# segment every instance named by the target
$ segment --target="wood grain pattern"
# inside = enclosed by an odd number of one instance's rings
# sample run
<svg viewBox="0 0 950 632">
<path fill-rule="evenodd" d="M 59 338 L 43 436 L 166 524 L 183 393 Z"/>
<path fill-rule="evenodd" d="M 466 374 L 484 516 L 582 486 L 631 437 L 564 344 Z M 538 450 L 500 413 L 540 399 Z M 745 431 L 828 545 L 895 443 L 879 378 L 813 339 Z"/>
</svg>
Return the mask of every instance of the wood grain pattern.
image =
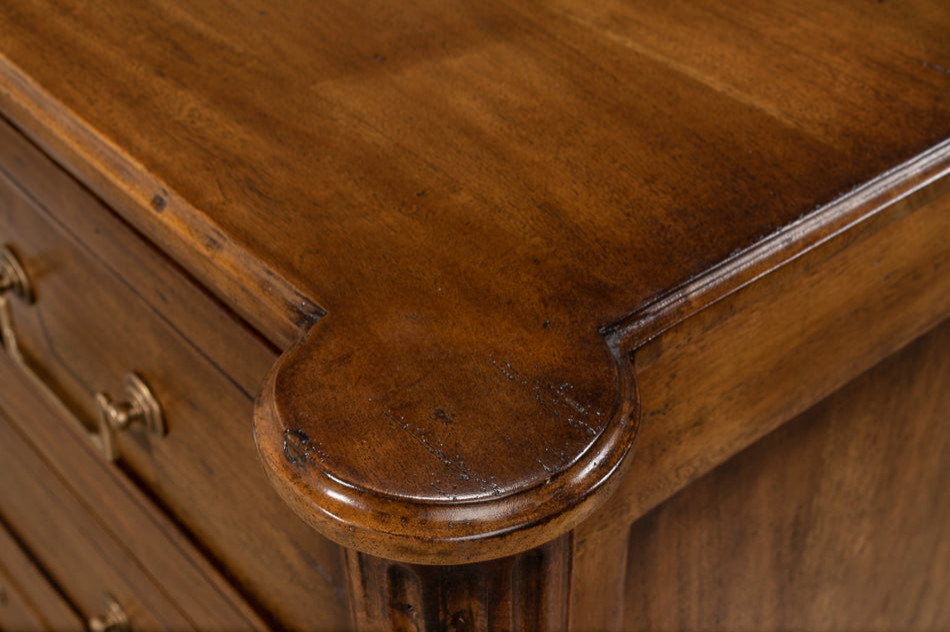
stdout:
<svg viewBox="0 0 950 632">
<path fill-rule="evenodd" d="M 925 336 L 646 515 L 629 531 L 624 630 L 741 630 L 786 629 L 940 630 L 950 626 L 946 588 L 950 579 L 950 460 L 950 321 Z"/>
<path fill-rule="evenodd" d="M 563 536 L 542 546 L 517 555 L 475 564 L 432 566 L 399 563 L 351 550 L 347 554 L 354 628 L 367 631 L 403 630 L 407 632 L 476 631 L 563 631 L 566 625 L 570 574 L 570 536 Z"/>
<path fill-rule="evenodd" d="M 0 629 L 21 632 L 68 630 L 80 630 L 83 626 L 83 622 L 72 608 L 48 581 L 42 572 L 21 548 L 4 526 L 0 523 Z"/>
<path fill-rule="evenodd" d="M 119 437 L 123 468 L 193 533 L 254 601 L 286 625 L 309 626 L 318 611 L 322 624 L 332 627 L 347 617 L 339 549 L 299 522 L 272 492 L 258 464 L 247 422 L 251 417 L 253 391 L 276 355 L 147 248 L 145 243 L 77 185 L 12 135 L 0 154 L 0 240 L 16 247 L 36 287 L 37 302 L 29 307 L 11 299 L 20 344 L 29 360 L 83 421 L 94 427 L 96 418 L 93 393 L 104 390 L 117 397 L 122 392 L 121 379 L 127 370 L 139 371 L 156 391 L 169 425 L 169 435 L 160 439 L 133 431 Z M 64 431 L 61 419 L 44 427 L 42 422 L 24 423 L 25 430 L 34 436 L 41 431 L 54 446 L 56 433 Z M 4 167 L 29 177 L 20 182 L 36 187 L 25 191 L 7 180 Z M 16 398 L 4 384 L 4 403 Z M 24 420 L 32 417 L 28 403 L 21 408 Z M 236 517 L 241 516 L 241 529 L 234 528 Z"/>
<path fill-rule="evenodd" d="M 669 330 L 635 351 L 638 383 L 644 394 L 644 427 L 633 464 L 614 497 L 582 527 L 588 532 L 624 527 L 689 482 L 814 403 L 950 315 L 950 251 L 946 246 L 950 228 L 950 178 L 944 177 L 776 271 Z"/>
<path fill-rule="evenodd" d="M 919 336 L 950 315 L 950 281 L 946 273 L 950 255 L 946 245 L 950 229 L 950 180 L 944 178 L 881 211 L 864 223 L 821 244 L 756 283 L 747 286 L 661 334 L 636 351 L 637 379 L 644 393 L 642 431 L 630 468 L 613 496 L 574 532 L 574 571 L 579 580 L 572 595 L 572 615 L 576 629 L 619 630 L 625 557 L 615 553 L 624 549 L 629 525 L 674 493 Z"/>
<path fill-rule="evenodd" d="M 73 492 L 71 483 L 56 474 L 9 419 L 5 410 L 0 416 L 0 449 L 4 465 L 4 476 L 0 478 L 0 504 L 4 512 L 4 519 L 87 619 L 101 614 L 104 595 L 109 592 L 123 607 L 134 625 L 141 629 L 207 629 L 212 630 L 265 629 L 262 623 L 171 526 L 127 487 L 116 481 L 108 483 L 109 474 L 88 467 L 71 470 L 73 478 L 95 479 L 104 485 L 86 490 L 98 494 L 90 508 Z M 111 514 L 109 522 L 103 522 L 104 514 Z M 79 460 L 93 455 L 79 453 Z"/>
<path fill-rule="evenodd" d="M 923 0 L 901 8 L 842 1 L 832 6 L 800 1 L 724 10 L 715 3 L 559 3 L 549 8 L 523 3 L 445 6 L 423 1 L 392 7 L 206 5 L 141 3 L 96 13 L 49 11 L 45 4 L 7 3 L 4 14 L 6 110 L 106 190 L 125 189 L 117 208 L 135 221 L 185 233 L 204 220 L 223 229 L 222 248 L 242 245 L 309 289 L 350 287 L 387 251 L 360 253 L 366 265 L 356 269 L 332 255 L 360 242 L 340 229 L 360 222 L 345 209 L 374 215 L 412 203 L 422 213 L 448 215 L 447 200 L 431 198 L 449 184 L 482 220 L 493 203 L 518 210 L 526 222 L 541 218 L 543 200 L 592 223 L 577 205 L 598 209 L 598 224 L 613 226 L 622 240 L 625 209 L 637 209 L 630 221 L 649 232 L 626 248 L 584 248 L 588 237 L 563 248 L 611 259 L 618 286 L 648 266 L 653 275 L 633 285 L 647 293 L 671 287 L 657 261 L 702 270 L 694 254 L 616 264 L 631 247 L 651 249 L 670 240 L 654 239 L 678 208 L 700 208 L 703 195 L 715 206 L 690 222 L 717 217 L 722 244 L 697 234 L 704 254 L 723 253 L 847 189 L 910 157 L 947 136 L 942 90 L 946 90 L 945 6 Z M 284 229 L 299 218 L 330 228 L 342 241 L 299 262 L 310 234 L 289 240 Z M 167 200 L 161 215 L 150 209 L 155 191 L 136 186 L 147 174 L 169 183 L 181 199 Z M 764 194 L 755 224 L 737 232 L 726 217 L 743 218 L 755 193 Z M 691 169 L 708 174 L 708 189 L 698 182 L 680 193 L 676 184 Z M 450 250 L 433 233 L 415 245 L 413 254 Z M 220 262 L 211 243 L 188 259 Z M 692 254 L 697 244 L 665 245 Z M 339 302 L 338 292 L 325 291 L 319 297 Z M 706 46 L 687 47 L 692 38 L 704 40 Z M 827 34 L 828 19 L 835 19 L 835 35 Z M 41 117 L 44 131 L 29 121 Z M 617 304 L 629 310 L 636 299 Z M 255 87 L 235 93 L 234 85 Z M 121 93 L 115 85 L 137 87 Z"/>
<path fill-rule="evenodd" d="M 950 203 L 950 160 L 942 147 L 834 203 L 664 297 L 606 335 L 615 353 L 636 353 L 641 370 L 667 351 L 681 352 L 646 376 L 640 375 L 654 399 L 648 414 L 658 422 L 672 418 L 646 448 L 645 464 L 623 480 L 624 490 L 582 530 L 621 529 L 641 512 L 817 400 L 950 313 L 946 242 Z M 536 545 L 565 526 L 566 519 L 536 525 L 549 516 L 550 506 L 530 506 L 516 495 L 479 505 L 449 506 L 440 514 L 413 502 L 406 511 L 326 481 L 309 466 L 327 459 L 327 447 L 311 444 L 301 452 L 313 460 L 294 463 L 287 451 L 287 437 L 294 439 L 294 431 L 285 431 L 284 451 L 264 455 L 277 470 L 288 474 L 275 482 L 304 478 L 304 487 L 322 491 L 303 501 L 284 493 L 299 512 L 339 541 L 367 550 L 384 545 L 392 558 L 420 554 L 430 561 L 498 554 Z M 425 548 L 418 554 L 399 541 L 414 533 L 420 524 L 425 524 Z M 788 388 L 762 383 L 758 375 L 780 373 Z M 492 544 L 471 555 L 484 542 L 464 542 L 472 533 L 487 533 Z M 512 516 L 528 525 L 513 537 L 503 520 Z M 655 337 L 689 315 L 695 320 L 669 336 Z M 272 377 L 265 386 L 262 402 L 281 390 Z M 737 301 L 723 300 L 753 281 L 759 281 Z M 756 336 L 761 343 L 739 348 L 735 342 Z M 854 329 L 854 310 L 861 312 L 864 329 Z M 718 301 L 726 304 L 700 316 L 695 314 Z M 525 495 L 542 502 L 545 495 L 530 488 Z M 566 506 L 578 501 L 575 495 L 560 496 Z M 469 529 L 457 528 L 463 516 L 472 521 Z M 800 351 L 790 361 L 787 349 L 798 346 Z M 557 495 L 559 488 L 550 482 L 545 490 Z M 397 536 L 384 542 L 378 532 Z M 699 425 L 696 416 L 713 418 Z M 641 347 L 653 337 L 653 348 Z M 439 530 L 439 522 L 452 524 Z"/>
<path fill-rule="evenodd" d="M 108 208 L 87 189 L 70 176 L 5 121 L 0 120 L 0 172 L 51 226 L 49 230 L 62 232 L 78 243 L 101 266 L 120 279 L 122 284 L 182 337 L 192 342 L 206 359 L 234 382 L 237 387 L 249 394 L 256 392 L 266 372 L 280 352 L 242 324 L 228 307 L 214 299 L 188 275 Z M 8 232 L 3 238 L 8 243 L 12 237 Z"/>
<path fill-rule="evenodd" d="M 510 553 L 573 526 L 604 497 L 634 437 L 636 412 L 629 366 L 599 332 L 778 229 L 946 139 L 950 132 L 948 16 L 943 2 L 919 0 L 896 7 L 853 0 L 756 2 L 734 9 L 715 3 L 511 2 L 330 5 L 145 2 L 93 11 L 52 11 L 54 3 L 17 0 L 0 8 L 0 104 L 9 117 L 129 220 L 282 346 L 297 328 L 319 321 L 284 358 L 268 382 L 258 413 L 257 438 L 274 481 L 299 512 L 337 539 L 396 557 L 453 561 Z M 355 488 L 345 506 L 365 506 L 337 526 L 318 509 L 323 500 Z M 286 459 L 287 437 L 310 459 L 306 473 Z M 478 534 L 496 542 L 483 550 L 463 544 Z"/>
</svg>

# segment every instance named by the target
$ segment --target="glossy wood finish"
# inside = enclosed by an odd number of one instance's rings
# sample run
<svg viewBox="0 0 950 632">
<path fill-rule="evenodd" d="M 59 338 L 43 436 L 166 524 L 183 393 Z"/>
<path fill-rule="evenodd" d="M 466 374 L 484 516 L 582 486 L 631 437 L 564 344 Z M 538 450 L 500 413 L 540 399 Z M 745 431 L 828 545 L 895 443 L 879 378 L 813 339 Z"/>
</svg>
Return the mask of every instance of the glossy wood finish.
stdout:
<svg viewBox="0 0 950 632">
<path fill-rule="evenodd" d="M 3 7 L 2 106 L 9 116 L 145 233 L 279 343 L 328 312 L 277 366 L 258 409 L 257 440 L 276 484 L 302 515 L 335 539 L 403 559 L 457 561 L 501 555 L 543 541 L 572 526 L 604 499 L 634 437 L 636 412 L 629 366 L 598 332 L 799 217 L 938 143 L 949 135 L 947 10 L 943 3 L 761 2 L 731 9 L 718 3 L 484 3 L 454 6 L 423 0 L 397 6 L 128 4 L 97 12 L 50 11 L 43 3 L 10 2 Z M 285 431 L 314 456 L 304 472 L 284 458 Z M 339 521 L 319 509 L 342 495 L 350 512 Z"/>
<path fill-rule="evenodd" d="M 97 423 L 93 394 L 103 389 L 117 398 L 123 392 L 121 380 L 126 371 L 136 370 L 153 389 L 164 410 L 169 432 L 160 439 L 134 430 L 119 436 L 121 465 L 181 522 L 260 606 L 286 625 L 308 626 L 318 611 L 330 627 L 348 619 L 343 593 L 344 571 L 338 548 L 302 524 L 273 493 L 257 461 L 250 429 L 253 391 L 277 355 L 194 286 L 97 201 L 8 128 L 0 127 L 6 133 L 0 154 L 0 241 L 14 245 L 34 283 L 38 300 L 31 306 L 10 298 L 19 343 L 30 362 L 75 413 L 93 429 Z M 57 431 L 58 423 L 45 432 L 50 441 Z M 36 433 L 38 424 L 26 424 L 27 432 Z M 18 185 L 7 179 L 7 173 L 18 176 Z M 3 387 L 5 400 L 12 386 Z M 233 528 L 240 515 L 241 529 Z"/>
<path fill-rule="evenodd" d="M 52 439 L 61 445 L 45 448 L 63 459 L 53 467 L 10 419 L 11 411 L 5 401 L 0 417 L 0 456 L 4 465 L 4 475 L 0 479 L 0 503 L 5 521 L 87 620 L 102 613 L 104 596 L 109 593 L 122 605 L 134 627 L 141 629 L 263 629 L 263 624 L 194 549 L 136 490 L 112 472 L 65 428 Z M 4 380 L 14 380 L 7 360 L 0 363 Z M 31 410 L 31 421 L 53 414 L 41 408 Z M 68 479 L 56 472 L 58 468 L 64 469 Z M 27 393 L 29 387 L 19 381 L 18 385 Z"/>
<path fill-rule="evenodd" d="M 699 476 L 846 383 L 855 376 L 936 325 L 950 314 L 950 250 L 946 246 L 950 228 L 950 178 L 946 176 L 810 251 L 757 283 L 748 286 L 635 350 L 638 382 L 645 391 L 644 426 L 633 465 L 616 493 L 602 509 L 579 529 L 586 533 L 622 528 Z"/>
<path fill-rule="evenodd" d="M 662 451 L 662 467 L 652 462 L 623 478 L 626 491 L 615 495 L 608 508 L 579 528 L 590 533 L 603 529 L 619 529 L 646 509 L 636 502 L 655 503 L 831 391 L 950 313 L 946 237 L 950 232 L 950 160 L 944 146 L 925 154 L 784 229 L 643 308 L 604 334 L 616 353 L 630 354 L 642 371 L 668 350 L 684 352 L 651 374 L 650 390 L 656 398 L 649 416 L 669 414 L 679 425 L 668 425 L 657 443 L 645 449 Z M 322 528 L 347 525 L 348 532 L 335 536 L 349 545 L 372 550 L 380 541 L 359 531 L 359 516 L 382 507 L 383 515 L 373 515 L 372 528 L 406 537 L 419 522 L 427 525 L 427 547 L 419 554 L 429 561 L 468 559 L 481 543 L 464 540 L 488 524 L 506 524 L 479 505 L 450 505 L 440 511 L 421 510 L 420 506 L 394 507 L 322 479 L 310 466 L 327 458 L 326 446 L 316 445 L 303 431 L 285 430 L 282 451 L 263 455 L 290 472 L 288 478 L 302 477 L 314 487 L 334 490 L 327 498 L 316 493 L 299 508 L 300 499 L 287 494 L 288 501 Z M 568 513 L 538 527 L 530 521 L 543 521 L 545 506 L 522 508 L 518 498 L 501 499 L 535 530 L 527 534 L 503 532 L 489 550 L 495 555 L 538 543 L 538 538 L 564 528 Z M 399 541 L 390 543 L 387 553 L 398 559 L 414 554 Z M 780 372 L 787 388 L 760 382 L 762 372 Z M 743 352 L 735 343 L 752 336 L 762 341 Z M 628 401 L 636 398 L 629 376 L 621 391 Z M 698 434 L 695 415 L 715 417 Z M 864 328 L 855 329 L 854 311 L 861 311 Z M 661 336 L 671 327 L 689 318 L 682 329 Z M 265 402 L 275 383 L 268 380 L 262 397 Z M 798 355 L 790 362 L 787 350 L 798 346 Z M 730 295 L 750 286 L 737 300 Z M 708 331 L 727 321 L 713 336 Z M 553 495 L 561 491 L 549 482 Z M 441 458 L 447 455 L 430 446 Z M 705 334 L 704 345 L 695 341 Z"/>
<path fill-rule="evenodd" d="M 435 566 L 399 563 L 351 550 L 347 554 L 354 628 L 362 630 L 399 630 L 425 632 L 490 630 L 495 631 L 556 631 L 566 629 L 571 563 L 570 536 L 563 536 L 542 546 L 520 554 L 476 564 Z"/>
<path fill-rule="evenodd" d="M 885 209 L 866 222 L 818 246 L 757 283 L 749 285 L 662 334 L 636 351 L 637 379 L 644 391 L 643 426 L 632 464 L 615 494 L 592 517 L 575 529 L 573 567 L 577 582 L 571 596 L 574 629 L 618 629 L 623 615 L 625 550 L 630 525 L 662 501 L 837 389 L 950 315 L 950 279 L 945 272 L 950 264 L 946 238 L 950 231 L 950 197 L 946 178 Z"/>
<path fill-rule="evenodd" d="M 20 192 L 51 227 L 49 231 L 62 233 L 94 260 L 93 268 L 103 268 L 118 278 L 138 300 L 150 306 L 155 318 L 163 321 L 180 336 L 188 340 L 205 359 L 233 381 L 238 389 L 253 395 L 259 387 L 262 377 L 279 352 L 235 318 L 233 313 L 193 282 L 192 278 L 121 219 L 88 189 L 78 182 L 4 120 L 0 120 L 0 174 Z M 8 235 L 2 238 L 8 243 L 12 237 Z"/>
<path fill-rule="evenodd" d="M 950 572 L 950 459 L 950 320 L 646 515 L 630 529 L 625 586 L 625 630 L 740 630 L 791 629 L 937 630 L 950 628 L 950 603 L 946 598 Z"/>
<path fill-rule="evenodd" d="M 42 572 L 22 549 L 9 532 L 0 523 L 0 629 L 21 632 L 31 632 L 81 629 L 84 623 L 72 608 L 49 582 Z"/>
<path fill-rule="evenodd" d="M 104 469 L 125 489 L 137 485 L 188 533 L 252 603 L 277 626 L 332 629 L 346 626 L 348 605 L 359 628 L 617 629 L 636 620 L 630 602 L 648 589 L 637 572 L 664 555 L 635 539 L 663 541 L 643 515 L 950 315 L 950 39 L 950 7 L 939 0 L 876 3 L 859 0 L 751 0 L 745 3 L 594 0 L 368 3 L 127 1 L 92 10 L 51 0 L 9 0 L 0 7 L 0 113 L 12 126 L 0 125 L 0 226 L 16 238 L 43 294 L 37 308 L 16 308 L 27 350 L 74 404 L 130 368 L 140 370 L 166 403 L 170 432 L 164 441 L 123 438 L 121 468 Z M 57 440 L 64 427 L 0 380 L 21 443 L 40 450 L 36 464 L 16 453 L 14 480 L 30 484 L 29 473 L 66 482 L 94 522 L 125 518 L 72 483 L 106 466 L 74 461 Z M 148 603 L 151 623 L 177 627 L 197 597 L 180 591 Z M 132 561 L 153 560 L 170 577 L 184 571 L 126 532 L 106 530 L 110 539 L 130 542 Z M 42 513 L 11 491 L 0 505 L 24 529 Z M 154 594 L 146 577 L 113 573 L 119 556 L 109 553 L 96 573 Z M 643 608 L 660 628 L 745 620 L 688 613 L 673 623 Z M 65 553 L 67 560 L 95 559 L 96 536 Z M 837 533 L 814 548 L 847 564 Z M 763 561 L 758 586 L 780 586 L 786 577 Z M 254 440 L 267 477 L 304 524 L 270 492 L 254 459 Z M 740 537 L 742 525 L 722 525 L 723 541 Z"/>
</svg>

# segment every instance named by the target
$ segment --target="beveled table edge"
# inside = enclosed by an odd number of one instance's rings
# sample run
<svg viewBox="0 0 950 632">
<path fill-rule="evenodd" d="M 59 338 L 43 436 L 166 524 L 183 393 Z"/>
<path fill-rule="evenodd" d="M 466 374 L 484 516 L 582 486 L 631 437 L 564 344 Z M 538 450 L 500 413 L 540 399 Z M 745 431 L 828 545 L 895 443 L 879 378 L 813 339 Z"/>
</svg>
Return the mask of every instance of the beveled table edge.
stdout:
<svg viewBox="0 0 950 632">
<path fill-rule="evenodd" d="M 636 436 L 640 409 L 631 357 L 637 348 L 700 311 L 869 218 L 886 207 L 950 173 L 950 140 L 946 140 L 792 223 L 634 311 L 621 320 L 599 330 L 616 363 L 616 407 L 606 427 L 577 460 L 545 481 L 502 496 L 458 504 L 413 502 L 361 490 L 326 475 L 315 474 L 319 486 L 303 485 L 299 472 L 289 470 L 282 456 L 284 427 L 273 409 L 275 377 L 283 367 L 286 356 L 279 359 L 264 383 L 255 408 L 255 436 L 265 469 L 281 496 L 308 522 L 336 541 L 380 556 L 414 562 L 449 564 L 496 558 L 536 546 L 568 531 L 604 501 L 621 476 Z M 5 57 L 0 54 L 0 112 L 141 231 L 166 248 L 172 256 L 270 340 L 283 348 L 308 344 L 314 326 L 326 313 L 317 303 L 234 242 L 218 243 L 214 254 L 196 251 L 193 233 L 215 231 L 214 223 L 38 86 Z M 156 196 L 161 198 L 162 213 L 154 213 Z"/>
<path fill-rule="evenodd" d="M 300 333 L 322 317 L 326 311 L 290 281 L 275 271 L 221 231 L 213 220 L 149 171 L 126 152 L 103 136 L 0 53 L 0 114 L 15 128 L 55 159 L 57 163 L 101 198 L 126 221 L 146 235 L 273 344 L 281 348 L 290 346 Z"/>
<path fill-rule="evenodd" d="M 607 428 L 575 464 L 554 474 L 546 483 L 523 488 L 502 497 L 447 504 L 389 497 L 347 484 L 321 471 L 315 459 L 305 471 L 288 464 L 282 443 L 287 427 L 275 408 L 274 377 L 285 367 L 279 361 L 266 381 L 255 407 L 255 434 L 264 467 L 281 496 L 317 530 L 341 544 L 382 557 L 412 563 L 451 564 L 481 561 L 513 554 L 544 543 L 570 530 L 604 501 L 621 478 L 635 439 L 640 410 L 633 361 L 637 348 L 736 291 L 763 278 L 807 252 L 876 216 L 879 212 L 950 174 L 950 139 L 806 215 L 704 273 L 600 331 L 615 360 L 617 371 L 617 407 Z M 320 338 L 318 326 L 297 345 L 317 344 Z"/>
<path fill-rule="evenodd" d="M 822 244 L 868 220 L 891 205 L 930 185 L 950 173 L 950 138 L 938 144 L 799 218 L 749 247 L 734 254 L 690 280 L 636 309 L 618 322 L 602 328 L 601 333 L 610 343 L 629 354 L 672 327 L 744 287 L 760 279 Z"/>
<path fill-rule="evenodd" d="M 275 488 L 298 515 L 323 534 L 342 545 L 390 559 L 421 564 L 460 564 L 504 557 L 538 546 L 570 530 L 604 502 L 620 479 L 630 460 L 625 458 L 634 444 L 639 424 L 639 401 L 631 358 L 611 351 L 616 369 L 616 406 L 604 429 L 571 465 L 553 473 L 546 480 L 503 495 L 456 502 L 409 499 L 387 496 L 341 481 L 319 467 L 319 460 L 304 452 L 301 458 L 290 459 L 287 450 L 288 427 L 275 406 L 275 382 L 286 355 L 276 364 L 266 379 L 255 404 L 255 437 L 263 466 Z M 308 344 L 308 337 L 297 344 Z"/>
</svg>

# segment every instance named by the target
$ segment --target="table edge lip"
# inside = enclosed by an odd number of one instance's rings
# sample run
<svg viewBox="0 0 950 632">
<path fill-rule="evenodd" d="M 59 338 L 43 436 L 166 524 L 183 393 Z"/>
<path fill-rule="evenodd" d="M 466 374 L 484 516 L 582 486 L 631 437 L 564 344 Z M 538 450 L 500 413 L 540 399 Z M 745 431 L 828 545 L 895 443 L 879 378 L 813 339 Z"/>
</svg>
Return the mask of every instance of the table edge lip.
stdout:
<svg viewBox="0 0 950 632">
<path fill-rule="evenodd" d="M 950 183 L 950 139 L 847 193 L 767 237 L 714 268 L 600 332 L 618 367 L 615 400 L 619 405 L 610 424 L 630 424 L 634 431 L 621 440 L 608 441 L 612 453 L 621 457 L 606 476 L 589 475 L 585 481 L 576 477 L 602 438 L 593 439 L 581 459 L 552 476 L 575 476 L 573 497 L 581 508 L 550 501 L 545 495 L 546 484 L 531 484 L 503 496 L 453 505 L 385 495 L 336 480 L 326 471 L 323 478 L 303 476 L 282 460 L 278 442 L 262 426 L 285 427 L 273 404 L 273 376 L 285 368 L 278 362 L 256 402 L 255 435 L 263 466 L 284 500 L 320 532 L 343 545 L 383 557 L 407 562 L 451 564 L 480 561 L 517 553 L 550 540 L 571 529 L 609 497 L 617 480 L 621 479 L 636 437 L 640 411 L 633 357 L 640 347 L 719 301 L 844 234 L 857 231 L 887 209 L 937 184 L 941 196 Z M 453 512 L 441 510 L 447 506 L 474 517 L 475 529 L 455 538 L 446 527 Z M 379 515 L 396 516 L 407 522 L 408 527 L 380 528 Z M 319 344 L 320 326 L 298 344 Z M 623 410 L 623 402 L 632 402 L 636 408 Z"/>
<path fill-rule="evenodd" d="M 412 551 L 417 544 L 435 551 L 437 541 L 448 551 L 459 549 L 457 562 L 483 559 L 486 542 L 494 542 L 490 557 L 514 553 L 539 543 L 538 534 L 544 534 L 546 541 L 567 530 L 597 507 L 609 489 L 608 479 L 616 480 L 636 437 L 639 409 L 631 358 L 638 348 L 694 315 L 744 287 L 759 280 L 820 245 L 870 219 L 884 209 L 950 174 L 950 139 L 946 139 L 783 226 L 690 279 L 648 301 L 599 332 L 617 362 L 619 377 L 613 387 L 618 405 L 611 424 L 630 425 L 622 440 L 609 446 L 613 464 L 607 477 L 589 476 L 585 487 L 578 479 L 575 509 L 558 504 L 556 510 L 528 524 L 503 508 L 515 497 L 530 497 L 545 484 L 516 490 L 500 499 L 487 499 L 472 503 L 501 518 L 484 523 L 485 531 L 464 537 L 399 537 L 401 542 L 415 542 L 396 556 L 410 561 L 432 561 L 432 554 L 415 555 Z M 307 342 L 311 329 L 327 312 L 298 286 L 233 240 L 212 244 L 193 239 L 195 234 L 221 234 L 216 223 L 60 102 L 0 53 L 0 115 L 169 255 L 281 350 Z M 553 476 L 573 476 L 584 467 L 607 429 L 591 442 L 582 458 Z M 271 466 L 258 438 L 265 469 L 286 500 L 290 482 Z M 360 549 L 382 553 L 396 534 L 380 532 L 369 536 L 374 545 Z M 266 380 L 256 404 L 255 424 L 268 404 Z M 349 545 L 354 544 L 349 523 L 334 539 Z M 155 212 L 156 190 L 162 193 L 162 212 Z M 271 370 L 273 375 L 282 368 L 283 355 Z M 404 507 L 418 507 L 419 503 L 395 500 Z"/>
<path fill-rule="evenodd" d="M 195 240 L 195 235 L 222 235 L 217 223 L 68 108 L 0 52 L 0 116 L 54 159 L 57 164 L 109 204 L 111 208 L 165 252 L 280 349 L 286 349 L 303 337 L 328 311 L 289 277 L 276 271 L 234 239 Z M 869 217 L 891 203 L 909 195 L 950 170 L 950 137 L 914 156 L 774 230 L 746 248 L 733 253 L 693 277 L 629 309 L 626 316 L 599 329 L 608 344 L 625 351 L 636 349 L 676 324 Z M 162 194 L 163 213 L 154 212 L 156 191 Z"/>
</svg>

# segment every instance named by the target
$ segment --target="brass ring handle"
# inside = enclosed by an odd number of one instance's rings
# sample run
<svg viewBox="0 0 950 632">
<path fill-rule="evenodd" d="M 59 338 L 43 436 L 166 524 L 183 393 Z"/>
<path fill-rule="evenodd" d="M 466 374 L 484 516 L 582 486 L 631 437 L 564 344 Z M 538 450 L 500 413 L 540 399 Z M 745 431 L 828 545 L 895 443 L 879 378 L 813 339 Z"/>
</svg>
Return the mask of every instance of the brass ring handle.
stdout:
<svg viewBox="0 0 950 632">
<path fill-rule="evenodd" d="M 85 426 L 32 367 L 20 349 L 14 326 L 8 298 L 9 293 L 28 304 L 35 303 L 35 294 L 30 279 L 15 252 L 8 246 L 0 247 L 0 331 L 3 347 L 7 353 L 31 380 L 66 417 L 70 419 L 86 434 L 108 461 L 112 462 L 118 459 L 118 448 L 116 434 L 136 424 L 143 425 L 149 433 L 163 437 L 167 432 L 161 407 L 152 392 L 140 377 L 133 373 L 127 373 L 124 380 L 127 399 L 121 402 L 114 402 L 104 393 L 95 393 L 95 398 L 98 414 L 98 433 L 89 432 Z"/>
</svg>

